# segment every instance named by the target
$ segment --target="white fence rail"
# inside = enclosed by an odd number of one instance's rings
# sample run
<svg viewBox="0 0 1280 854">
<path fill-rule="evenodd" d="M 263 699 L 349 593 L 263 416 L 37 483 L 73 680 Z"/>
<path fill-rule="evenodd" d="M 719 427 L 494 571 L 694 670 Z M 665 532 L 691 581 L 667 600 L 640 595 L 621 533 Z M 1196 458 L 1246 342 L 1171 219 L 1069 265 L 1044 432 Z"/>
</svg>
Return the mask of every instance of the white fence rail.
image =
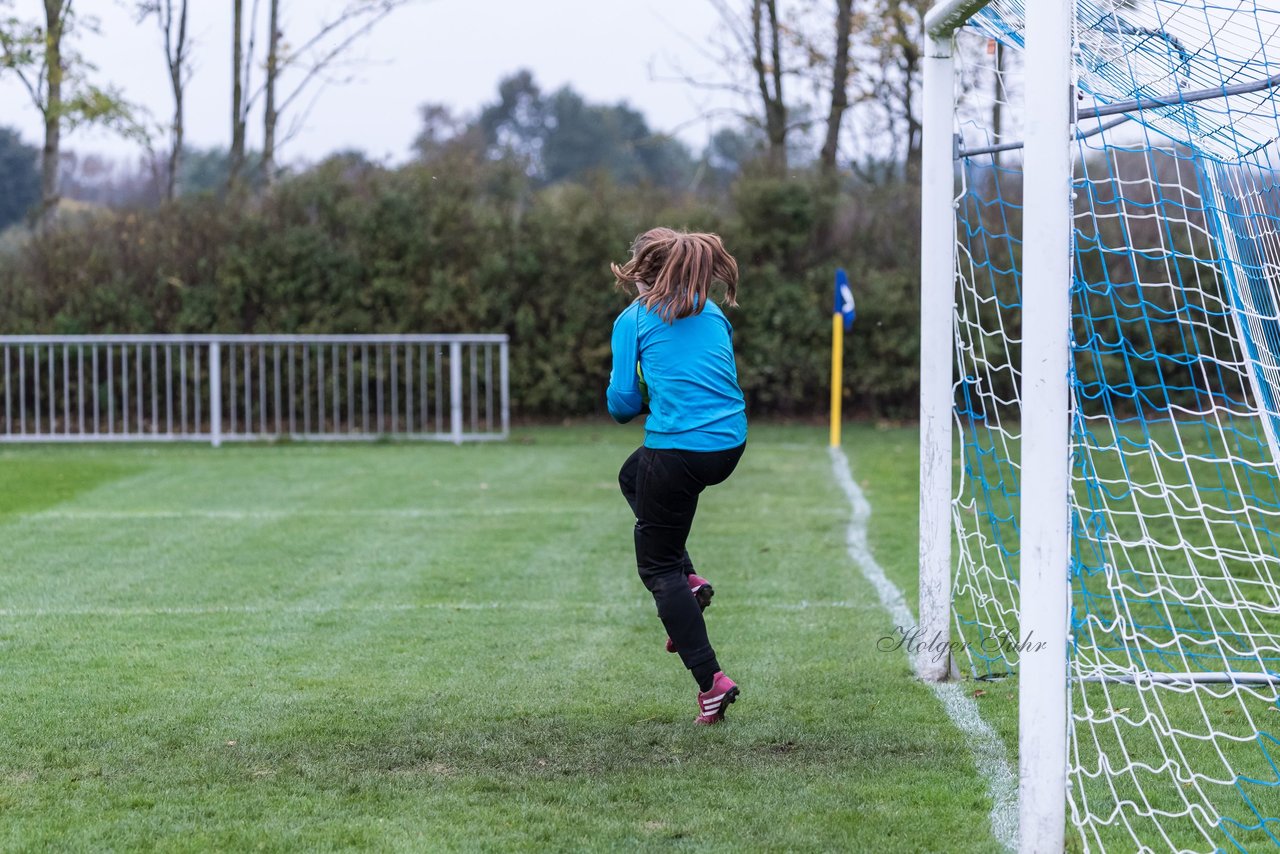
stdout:
<svg viewBox="0 0 1280 854">
<path fill-rule="evenodd" d="M 99 336 L 0 336 L 0 442 L 197 441 L 213 443 L 287 438 L 301 440 L 371 440 L 385 437 L 456 442 L 507 438 L 509 430 L 508 336 L 504 335 L 107 335 Z"/>
</svg>

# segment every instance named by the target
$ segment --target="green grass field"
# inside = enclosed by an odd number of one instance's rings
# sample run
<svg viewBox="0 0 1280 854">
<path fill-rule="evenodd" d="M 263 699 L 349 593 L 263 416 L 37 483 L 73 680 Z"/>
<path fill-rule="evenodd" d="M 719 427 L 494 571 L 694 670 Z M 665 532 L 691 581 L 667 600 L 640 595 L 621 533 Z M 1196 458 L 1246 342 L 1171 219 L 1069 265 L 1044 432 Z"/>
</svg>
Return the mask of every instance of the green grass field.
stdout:
<svg viewBox="0 0 1280 854">
<path fill-rule="evenodd" d="M 844 549 L 849 508 L 832 477 L 822 429 L 759 427 L 736 476 L 704 497 L 690 547 L 696 563 L 718 586 L 708 621 L 721 660 L 744 691 L 721 728 L 694 728 L 693 682 L 662 646 L 664 634 L 634 570 L 629 512 L 617 491 L 614 473 L 641 433 L 601 425 L 519 431 L 510 443 L 478 446 L 333 446 L 16 448 L 0 454 L 0 850 L 599 850 L 604 849 L 994 851 L 986 789 L 963 742 L 928 689 L 913 680 L 904 654 L 877 652 L 876 641 L 895 630 Z M 872 544 L 878 559 L 915 606 L 915 432 L 850 428 L 844 445 L 873 507 Z M 978 700 L 1009 744 L 1015 728 L 1012 687 L 997 683 Z"/>
</svg>

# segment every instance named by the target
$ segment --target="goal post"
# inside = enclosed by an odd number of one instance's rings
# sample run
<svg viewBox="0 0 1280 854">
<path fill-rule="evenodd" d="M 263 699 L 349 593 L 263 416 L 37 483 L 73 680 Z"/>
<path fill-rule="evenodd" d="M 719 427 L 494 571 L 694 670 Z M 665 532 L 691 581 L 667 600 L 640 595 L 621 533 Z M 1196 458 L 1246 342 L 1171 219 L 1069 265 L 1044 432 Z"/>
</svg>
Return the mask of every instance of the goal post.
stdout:
<svg viewBox="0 0 1280 854">
<path fill-rule="evenodd" d="M 1042 0 L 1027 10 L 1027 50 L 1045 58 L 1026 79 L 1026 99 L 1046 105 L 1026 125 L 1024 180 L 1024 363 L 1036 366 L 1023 385 L 1022 466 L 1024 481 L 1020 553 L 1029 557 L 1021 577 L 1020 624 L 1044 640 L 1025 651 L 1019 693 L 1019 811 L 1021 852 L 1060 852 L 1064 844 L 1067 716 L 1066 693 L 1068 464 L 1067 395 L 1070 259 L 1070 102 L 1071 0 Z M 952 54 L 952 31 L 986 3 L 969 1 L 936 6 L 928 15 L 923 87 L 922 212 L 920 593 L 922 632 L 926 638 L 950 643 L 951 539 L 952 377 L 955 234 L 954 206 L 955 138 L 952 133 L 955 82 Z M 925 656 L 919 664 L 922 678 L 936 682 L 951 676 L 950 658 Z"/>
<path fill-rule="evenodd" d="M 926 39 L 923 67 L 921 278 L 919 579 L 921 635 L 944 650 L 950 642 L 951 563 L 952 353 L 952 318 L 955 274 L 954 167 L 953 147 L 954 77 L 950 32 L 929 33 Z M 923 680 L 942 681 L 950 676 L 952 664 L 950 655 L 921 655 L 916 665 Z"/>
<path fill-rule="evenodd" d="M 920 427 L 919 563 L 920 633 L 933 650 L 948 649 L 951 642 L 952 533 L 953 379 L 953 318 L 956 268 L 955 173 L 955 71 L 952 49 L 954 32 L 990 0 L 947 0 L 929 9 L 924 18 L 925 39 L 922 72 L 921 216 Z M 957 675 L 953 657 L 934 653 L 917 656 L 916 668 L 922 679 L 936 683 Z"/>
<path fill-rule="evenodd" d="M 922 103 L 920 629 L 952 646 L 955 662 L 921 659 L 918 671 L 926 680 L 1018 678 L 1020 851 L 1076 850 L 1247 851 L 1280 847 L 1280 211 L 1280 3 L 1265 0 L 958 0 L 931 8 L 925 18 Z"/>
<path fill-rule="evenodd" d="M 1023 854 L 1060 852 L 1064 845 L 1067 719 L 1068 544 L 1069 490 L 1068 370 L 1071 262 L 1071 160 L 1069 146 L 1072 107 L 1071 96 L 1072 0 L 1036 0 L 1027 7 L 1026 34 L 1027 54 L 1039 58 L 1026 67 L 1025 100 L 1036 107 L 1026 113 L 1023 175 L 1022 382 L 1021 492 L 1019 638 L 1024 647 L 1019 675 L 1019 847 Z"/>
</svg>

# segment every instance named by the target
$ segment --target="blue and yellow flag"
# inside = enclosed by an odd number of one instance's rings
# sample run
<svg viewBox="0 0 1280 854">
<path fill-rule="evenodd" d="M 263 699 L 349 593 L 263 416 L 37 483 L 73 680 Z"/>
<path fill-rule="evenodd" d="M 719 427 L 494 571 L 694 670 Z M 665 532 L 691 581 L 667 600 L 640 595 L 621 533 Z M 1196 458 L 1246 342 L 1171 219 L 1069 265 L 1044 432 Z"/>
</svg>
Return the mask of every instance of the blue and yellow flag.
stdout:
<svg viewBox="0 0 1280 854">
<path fill-rule="evenodd" d="M 845 270 L 839 267 L 836 271 L 832 323 L 831 409 L 830 443 L 833 448 L 840 445 L 841 433 L 843 385 L 842 369 L 843 365 L 843 332 L 851 328 L 856 312 L 853 294 Z"/>
<path fill-rule="evenodd" d="M 845 330 L 850 330 L 856 315 L 856 311 L 853 293 L 851 289 L 846 271 L 842 268 L 837 268 L 835 278 L 834 304 L 833 313 L 842 316 Z"/>
</svg>

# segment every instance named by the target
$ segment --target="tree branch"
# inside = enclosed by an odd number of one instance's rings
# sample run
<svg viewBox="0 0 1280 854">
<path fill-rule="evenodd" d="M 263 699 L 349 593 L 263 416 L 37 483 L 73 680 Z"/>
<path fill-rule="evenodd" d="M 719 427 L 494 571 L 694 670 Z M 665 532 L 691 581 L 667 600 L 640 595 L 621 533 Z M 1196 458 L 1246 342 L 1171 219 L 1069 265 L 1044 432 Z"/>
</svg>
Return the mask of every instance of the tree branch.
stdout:
<svg viewBox="0 0 1280 854">
<path fill-rule="evenodd" d="M 375 25 L 389 14 L 392 8 L 385 8 L 349 35 L 308 67 L 303 78 L 281 102 L 280 111 L 284 111 L 318 75 L 322 73 L 334 60 L 348 49 L 354 43 L 369 32 Z"/>
<path fill-rule="evenodd" d="M 0 30 L 0 71 L 7 69 L 13 71 L 27 92 L 33 104 L 43 115 L 45 111 L 43 91 L 44 72 L 45 64 L 43 51 L 39 51 L 40 60 L 35 83 L 28 76 L 23 67 L 35 64 L 37 53 L 32 48 L 39 40 L 39 27 L 16 35 L 11 35 L 4 30 Z M 8 24 L 16 29 L 19 25 L 18 19 L 10 19 Z"/>
</svg>

